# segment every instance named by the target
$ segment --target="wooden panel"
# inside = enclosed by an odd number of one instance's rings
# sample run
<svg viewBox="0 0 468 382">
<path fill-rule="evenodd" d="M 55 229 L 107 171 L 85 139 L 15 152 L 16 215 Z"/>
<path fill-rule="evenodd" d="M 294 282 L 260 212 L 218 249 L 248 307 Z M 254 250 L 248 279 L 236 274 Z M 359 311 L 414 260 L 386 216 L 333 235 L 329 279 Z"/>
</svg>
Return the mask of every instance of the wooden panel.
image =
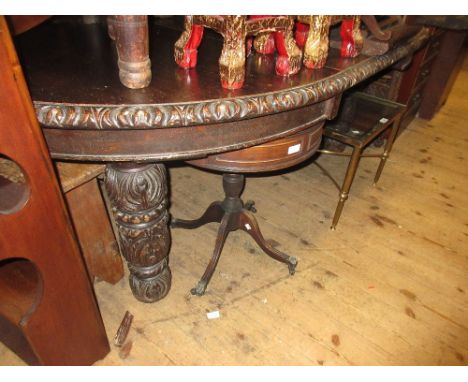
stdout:
<svg viewBox="0 0 468 382">
<path fill-rule="evenodd" d="M 99 164 L 92 164 L 59 162 L 55 162 L 57 168 L 60 181 L 63 191 L 67 192 L 81 185 L 98 176 L 104 173 L 105 165 Z"/>
<path fill-rule="evenodd" d="M 305 130 L 288 137 L 245 149 L 226 153 L 209 156 L 206 158 L 187 162 L 196 166 L 226 172 L 251 172 L 272 171 L 290 167 L 307 159 L 315 153 L 318 148 L 321 141 L 323 121 Z"/>
<path fill-rule="evenodd" d="M 31 273 L 18 271 L 18 267 L 8 266 L 2 269 L 10 275 L 1 279 L 10 281 L 2 286 L 0 294 L 11 295 L 15 288 L 24 295 L 27 307 L 22 307 L 14 314 L 3 313 L 3 317 L 24 334 L 17 344 L 24 344 L 24 338 L 40 364 L 49 365 L 77 365 L 90 364 L 103 357 L 109 350 L 106 334 L 85 268 L 65 206 L 44 139 L 36 118 L 32 104 L 4 17 L 0 17 L 0 81 L 2 88 L 0 95 L 0 153 L 17 163 L 24 173 L 30 191 L 27 202 L 14 212 L 0 215 L 0 260 L 20 258 L 33 264 L 39 275 L 40 287 L 34 288 L 34 297 L 32 303 L 29 290 L 24 290 L 26 283 L 20 282 L 24 276 L 31 278 Z"/>
<path fill-rule="evenodd" d="M 407 104 L 411 96 L 419 71 L 419 69 L 425 54 L 426 47 L 416 52 L 414 56 L 413 55 L 413 60 L 410 66 L 405 73 L 403 78 L 401 84 L 400 90 L 397 98 L 397 102 Z"/>
<path fill-rule="evenodd" d="M 425 63 L 431 61 L 439 54 L 441 46 L 442 39 L 444 38 L 444 31 L 440 29 L 435 29 L 433 33 L 433 35 L 431 39 L 428 43 L 422 63 L 424 64 Z"/>
<path fill-rule="evenodd" d="M 8 20 L 12 29 L 13 34 L 19 34 L 25 32 L 34 27 L 40 24 L 52 16 L 40 15 L 12 15 L 8 16 Z"/>
<path fill-rule="evenodd" d="M 82 252 L 86 262 L 87 267 L 91 277 L 95 277 L 115 285 L 123 276 L 123 264 L 119 251 L 96 179 L 93 179 L 66 193 L 66 198 Z"/>
<path fill-rule="evenodd" d="M 42 287 L 40 277 L 38 270 L 33 263 L 24 259 L 13 259 L 0 262 L 0 313 L 4 316 L 11 322 L 16 323 L 20 322 L 35 310 L 38 297 L 42 292 Z"/>
<path fill-rule="evenodd" d="M 466 35 L 466 31 L 448 31 L 441 37 L 440 54 L 435 60 L 432 67 L 431 73 L 421 105 L 419 116 L 425 119 L 431 119 L 443 104 L 446 100 L 461 67 L 463 60 L 462 48 Z"/>
<path fill-rule="evenodd" d="M 62 189 L 66 194 L 67 203 L 72 216 L 74 225 L 90 276 L 115 284 L 123 275 L 123 267 L 118 248 L 113 232 L 110 218 L 107 213 L 104 201 L 99 188 L 96 177 L 104 171 L 104 165 L 57 162 L 56 165 Z M 2 197 L 0 201 L 0 211 L 6 211 L 11 203 L 16 199 L 26 198 L 27 194 L 26 180 L 19 167 L 15 166 L 12 161 L 0 157 L 0 186 L 3 190 Z"/>
</svg>

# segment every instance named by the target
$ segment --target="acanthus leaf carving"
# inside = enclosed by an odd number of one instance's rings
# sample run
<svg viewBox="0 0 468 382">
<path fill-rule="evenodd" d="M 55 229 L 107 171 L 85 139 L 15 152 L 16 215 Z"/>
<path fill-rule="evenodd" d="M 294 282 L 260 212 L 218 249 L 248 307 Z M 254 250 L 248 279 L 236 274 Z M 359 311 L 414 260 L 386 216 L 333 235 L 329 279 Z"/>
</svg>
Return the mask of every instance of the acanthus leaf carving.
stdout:
<svg viewBox="0 0 468 382">
<path fill-rule="evenodd" d="M 116 225 L 122 254 L 128 263 L 130 273 L 129 280 L 132 291 L 136 298 L 144 302 L 153 302 L 162 298 L 168 293 L 171 283 L 171 274 L 168 264 L 168 255 L 170 247 L 170 234 L 168 226 L 169 215 L 167 209 L 167 187 L 166 170 L 163 164 L 145 164 L 113 163 L 106 166 L 105 187 L 112 207 L 112 211 Z"/>
<path fill-rule="evenodd" d="M 343 92 L 351 87 L 409 55 L 421 47 L 428 39 L 430 32 L 427 28 L 423 29 L 407 43 L 395 48 L 383 55 L 370 57 L 363 61 L 326 78 L 309 84 L 285 90 L 257 95 L 179 104 L 152 104 L 124 106 L 120 105 L 77 105 L 35 101 L 34 104 L 39 122 L 45 127 L 58 128 L 101 129 L 139 129 L 194 126 L 194 125 L 233 121 L 243 119 L 258 117 L 263 115 L 281 112 L 323 101 Z"/>
</svg>

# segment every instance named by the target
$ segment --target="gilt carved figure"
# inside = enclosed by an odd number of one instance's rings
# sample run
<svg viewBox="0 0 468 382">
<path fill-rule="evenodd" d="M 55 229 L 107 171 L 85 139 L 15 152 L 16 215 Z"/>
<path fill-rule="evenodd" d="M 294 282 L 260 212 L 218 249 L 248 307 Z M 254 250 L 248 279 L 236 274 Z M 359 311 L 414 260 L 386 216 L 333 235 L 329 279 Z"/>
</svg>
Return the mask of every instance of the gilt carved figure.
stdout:
<svg viewBox="0 0 468 382">
<path fill-rule="evenodd" d="M 297 73 L 301 67 L 302 53 L 296 44 L 293 35 L 294 19 L 288 16 L 185 16 L 185 30 L 175 44 L 175 61 L 181 67 L 187 69 L 194 68 L 197 64 L 198 48 L 202 40 L 204 28 L 210 28 L 221 34 L 224 40 L 223 47 L 219 61 L 221 83 L 224 88 L 231 89 L 238 89 L 243 86 L 245 75 L 245 60 L 250 51 L 252 42 L 248 36 L 255 36 L 264 32 L 270 32 L 278 53 L 275 68 L 277 75 L 286 76 Z"/>
<path fill-rule="evenodd" d="M 328 55 L 330 43 L 329 39 L 330 29 L 333 25 L 341 23 L 340 30 L 340 53 L 341 57 L 356 57 L 361 53 L 365 41 L 363 33 L 361 29 L 361 19 L 367 28 L 376 39 L 382 41 L 390 40 L 391 32 L 387 31 L 383 32 L 380 28 L 374 16 L 339 16 L 317 15 L 302 15 L 296 17 L 294 36 L 297 44 L 304 51 L 303 56 L 303 62 L 306 67 L 310 69 L 320 69 L 325 65 Z M 273 54 L 275 51 L 275 41 L 271 33 L 266 32 L 258 35 L 255 39 L 254 46 L 257 52 L 265 54 Z"/>
<path fill-rule="evenodd" d="M 330 27 L 341 22 L 340 31 L 341 44 L 340 47 L 340 53 L 341 57 L 355 57 L 360 54 L 364 44 L 364 37 L 361 28 L 361 19 L 367 28 L 376 39 L 383 41 L 389 40 L 391 36 L 391 32 L 387 31 L 383 32 L 380 28 L 374 16 L 367 15 L 363 16 L 307 16 L 297 16 L 295 28 L 295 38 L 298 45 L 304 49 L 304 64 L 307 68 L 314 69 L 318 69 L 324 66 L 328 56 L 329 44 L 329 35 Z"/>
</svg>

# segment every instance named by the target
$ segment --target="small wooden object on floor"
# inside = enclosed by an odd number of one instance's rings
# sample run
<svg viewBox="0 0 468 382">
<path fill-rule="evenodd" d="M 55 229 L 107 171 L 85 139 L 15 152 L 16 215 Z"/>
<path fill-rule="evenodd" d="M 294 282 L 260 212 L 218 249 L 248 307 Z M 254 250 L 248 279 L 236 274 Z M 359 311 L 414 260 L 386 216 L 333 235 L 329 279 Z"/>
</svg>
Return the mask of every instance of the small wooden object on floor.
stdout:
<svg viewBox="0 0 468 382">
<path fill-rule="evenodd" d="M 128 311 L 126 311 L 124 316 L 115 336 L 114 337 L 114 345 L 120 347 L 124 344 L 129 332 L 134 316 Z"/>
</svg>

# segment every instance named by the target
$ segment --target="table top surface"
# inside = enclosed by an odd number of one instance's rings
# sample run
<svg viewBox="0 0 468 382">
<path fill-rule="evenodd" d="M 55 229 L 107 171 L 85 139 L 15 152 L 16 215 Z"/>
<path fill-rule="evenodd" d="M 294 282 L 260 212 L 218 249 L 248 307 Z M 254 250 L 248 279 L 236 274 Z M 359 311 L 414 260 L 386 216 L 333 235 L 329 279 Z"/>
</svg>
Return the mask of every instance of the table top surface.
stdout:
<svg viewBox="0 0 468 382">
<path fill-rule="evenodd" d="M 199 49 L 198 64 L 195 69 L 183 70 L 176 65 L 173 55 L 173 47 L 182 30 L 181 19 L 158 19 L 150 23 L 150 55 L 152 66 L 153 78 L 148 88 L 136 90 L 128 89 L 119 82 L 116 51 L 114 44 L 108 36 L 106 26 L 102 24 L 88 25 L 68 19 L 62 20 L 58 18 L 49 21 L 17 37 L 16 45 L 27 80 L 39 120 L 43 127 L 74 129 L 146 129 L 187 126 L 236 121 L 294 109 L 326 100 L 342 92 L 396 62 L 411 53 L 424 43 L 430 33 L 425 28 L 384 55 L 371 57 L 362 55 L 352 59 L 340 58 L 337 50 L 331 49 L 327 63 L 323 69 L 311 70 L 303 67 L 297 75 L 282 77 L 275 75 L 274 56 L 252 54 L 247 58 L 245 86 L 235 91 L 223 89 L 220 84 L 218 60 L 222 47 L 222 37 L 211 31 L 207 31 Z"/>
</svg>

